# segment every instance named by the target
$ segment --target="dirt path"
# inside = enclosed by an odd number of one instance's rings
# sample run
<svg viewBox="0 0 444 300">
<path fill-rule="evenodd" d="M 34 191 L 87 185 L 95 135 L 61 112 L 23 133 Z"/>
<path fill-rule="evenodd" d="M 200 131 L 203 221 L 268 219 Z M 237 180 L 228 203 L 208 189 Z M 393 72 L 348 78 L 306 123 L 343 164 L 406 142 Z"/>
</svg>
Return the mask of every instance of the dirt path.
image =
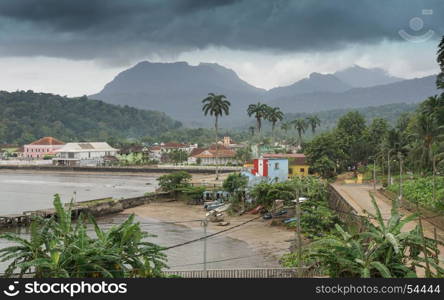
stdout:
<svg viewBox="0 0 444 300">
<path fill-rule="evenodd" d="M 335 188 L 360 215 L 365 215 L 367 211 L 375 215 L 375 210 L 372 204 L 370 193 L 374 191 L 372 185 L 342 184 L 335 183 L 333 185 Z M 390 218 L 392 205 L 390 200 L 380 193 L 376 191 L 375 196 L 375 200 L 379 207 L 381 214 L 384 219 Z M 422 220 L 424 231 L 424 235 L 430 238 L 434 238 L 434 228 L 436 228 L 438 239 L 442 242 L 444 242 L 444 230 L 435 226 L 426 220 Z M 419 222 L 415 220 L 410 222 L 403 227 L 403 231 L 411 231 Z M 444 260 L 444 245 L 439 245 L 440 254 L 440 258 Z M 410 215 L 410 212 L 400 207 L 400 213 L 404 215 Z"/>
</svg>

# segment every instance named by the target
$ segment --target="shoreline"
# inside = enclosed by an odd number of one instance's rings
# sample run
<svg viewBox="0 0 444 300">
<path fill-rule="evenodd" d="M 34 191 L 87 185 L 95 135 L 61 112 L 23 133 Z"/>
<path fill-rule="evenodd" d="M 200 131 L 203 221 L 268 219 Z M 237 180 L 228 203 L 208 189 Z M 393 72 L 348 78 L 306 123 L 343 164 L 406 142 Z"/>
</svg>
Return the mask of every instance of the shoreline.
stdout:
<svg viewBox="0 0 444 300">
<path fill-rule="evenodd" d="M 271 266 L 279 266 L 279 259 L 286 253 L 290 251 L 291 242 L 294 238 L 294 232 L 283 227 L 270 225 L 271 221 L 266 221 L 261 218 L 240 226 L 219 235 L 246 242 L 253 251 L 262 255 L 265 262 Z M 195 220 L 204 219 L 206 212 L 201 205 L 188 205 L 180 201 L 174 201 L 170 202 L 152 203 L 123 210 L 120 214 L 134 214 L 139 217 L 155 219 L 164 222 L 177 222 L 177 225 L 185 226 L 191 229 L 202 228 L 200 221 L 192 222 L 188 221 Z M 216 223 L 208 222 L 208 231 L 209 234 L 228 229 L 247 221 L 255 218 L 259 215 L 245 214 L 241 216 L 225 216 L 225 220 L 231 223 L 227 226 L 218 226 Z"/>
</svg>

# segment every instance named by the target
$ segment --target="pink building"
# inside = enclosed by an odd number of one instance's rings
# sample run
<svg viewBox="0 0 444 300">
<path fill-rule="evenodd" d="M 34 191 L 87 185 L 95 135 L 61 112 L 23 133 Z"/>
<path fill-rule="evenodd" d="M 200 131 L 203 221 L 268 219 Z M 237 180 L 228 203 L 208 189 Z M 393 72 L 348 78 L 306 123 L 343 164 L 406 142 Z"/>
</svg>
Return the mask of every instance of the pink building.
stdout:
<svg viewBox="0 0 444 300">
<path fill-rule="evenodd" d="M 38 158 L 42 159 L 46 155 L 55 155 L 55 151 L 61 148 L 65 143 L 56 139 L 52 137 L 45 137 L 29 144 L 24 146 L 24 151 L 23 156 L 26 158 Z"/>
</svg>

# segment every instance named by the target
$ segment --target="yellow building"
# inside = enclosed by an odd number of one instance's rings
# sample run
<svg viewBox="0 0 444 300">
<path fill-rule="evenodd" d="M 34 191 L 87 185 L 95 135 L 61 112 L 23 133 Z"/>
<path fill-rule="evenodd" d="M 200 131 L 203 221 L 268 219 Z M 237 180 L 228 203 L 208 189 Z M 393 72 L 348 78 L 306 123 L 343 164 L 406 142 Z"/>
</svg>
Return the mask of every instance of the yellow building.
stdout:
<svg viewBox="0 0 444 300">
<path fill-rule="evenodd" d="M 300 153 L 292 154 L 286 154 L 282 153 L 280 154 L 265 154 L 264 153 L 263 158 L 287 158 L 289 162 L 289 166 L 288 175 L 289 178 L 297 176 L 308 176 L 309 172 L 309 165 L 307 164 L 305 155 Z"/>
</svg>

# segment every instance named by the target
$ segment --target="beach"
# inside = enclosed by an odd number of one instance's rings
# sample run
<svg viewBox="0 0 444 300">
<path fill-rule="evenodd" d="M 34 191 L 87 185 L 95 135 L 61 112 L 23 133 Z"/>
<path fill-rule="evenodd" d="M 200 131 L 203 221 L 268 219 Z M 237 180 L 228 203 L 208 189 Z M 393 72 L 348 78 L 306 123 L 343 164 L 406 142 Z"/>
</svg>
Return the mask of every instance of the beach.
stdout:
<svg viewBox="0 0 444 300">
<path fill-rule="evenodd" d="M 225 220 L 231 223 L 227 226 L 218 226 L 217 223 L 208 222 L 208 234 L 210 234 L 236 226 L 252 219 L 252 221 L 222 233 L 220 235 L 246 242 L 251 249 L 265 258 L 270 265 L 270 267 L 279 265 L 279 260 L 282 255 L 289 252 L 290 245 L 295 235 L 294 231 L 285 228 L 281 226 L 272 226 L 270 221 L 266 221 L 259 217 L 259 215 L 247 214 L 240 216 L 227 216 L 225 213 Z M 153 203 L 128 209 L 122 212 L 122 214 L 134 214 L 141 218 L 147 218 L 154 219 L 165 222 L 174 222 L 180 225 L 195 229 L 201 227 L 201 222 L 188 222 L 192 220 L 204 219 L 206 212 L 201 205 L 188 205 L 181 201 L 172 201 L 174 202 Z"/>
</svg>

